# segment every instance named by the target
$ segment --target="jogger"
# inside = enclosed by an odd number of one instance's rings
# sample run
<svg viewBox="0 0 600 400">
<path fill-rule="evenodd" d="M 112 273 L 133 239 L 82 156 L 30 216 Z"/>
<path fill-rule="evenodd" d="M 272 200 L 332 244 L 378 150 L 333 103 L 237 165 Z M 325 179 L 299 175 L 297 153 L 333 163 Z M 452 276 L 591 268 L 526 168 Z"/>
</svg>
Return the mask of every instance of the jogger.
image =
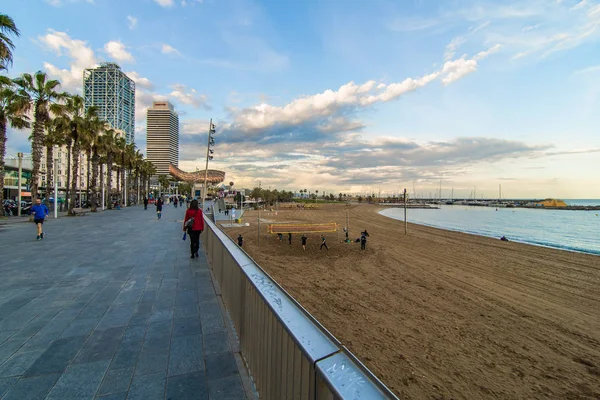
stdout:
<svg viewBox="0 0 600 400">
<path fill-rule="evenodd" d="M 34 222 L 37 228 L 37 236 L 36 240 L 41 240 L 44 236 L 42 228 L 44 220 L 49 213 L 49 211 L 45 204 L 41 204 L 41 199 L 37 198 L 35 201 L 35 205 L 31 208 L 31 212 L 34 217 Z"/>
</svg>

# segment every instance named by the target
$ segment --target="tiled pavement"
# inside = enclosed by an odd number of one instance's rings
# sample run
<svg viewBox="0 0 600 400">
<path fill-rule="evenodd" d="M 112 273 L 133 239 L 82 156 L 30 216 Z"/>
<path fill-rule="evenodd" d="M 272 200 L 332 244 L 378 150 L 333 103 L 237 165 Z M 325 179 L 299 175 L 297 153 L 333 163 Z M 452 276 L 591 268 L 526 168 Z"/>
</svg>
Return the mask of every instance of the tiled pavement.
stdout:
<svg viewBox="0 0 600 400">
<path fill-rule="evenodd" d="M 221 310 L 204 256 L 193 260 L 189 258 L 189 241 L 181 241 L 181 219 L 185 209 L 165 207 L 162 220 L 158 221 L 153 206 L 146 211 L 139 207 L 47 221 L 45 239 L 36 242 L 33 223 L 0 225 L 0 400 L 77 399 L 119 400 L 124 399 L 242 399 L 246 397 Z"/>
</svg>

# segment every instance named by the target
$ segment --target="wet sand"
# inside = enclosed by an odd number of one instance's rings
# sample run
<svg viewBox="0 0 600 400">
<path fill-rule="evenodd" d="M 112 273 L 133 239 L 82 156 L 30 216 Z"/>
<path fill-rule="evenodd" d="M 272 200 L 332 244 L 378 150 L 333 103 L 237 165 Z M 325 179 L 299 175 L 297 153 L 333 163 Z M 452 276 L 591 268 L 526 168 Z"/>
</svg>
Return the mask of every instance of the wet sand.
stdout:
<svg viewBox="0 0 600 400">
<path fill-rule="evenodd" d="M 248 253 L 399 396 L 404 399 L 600 399 L 600 257 L 510 242 L 409 224 L 409 234 L 404 236 L 403 223 L 377 214 L 379 207 L 368 205 L 332 205 L 313 210 L 280 210 L 277 214 L 261 211 L 261 247 L 257 247 L 257 211 L 248 211 L 243 218 L 251 227 L 224 229 L 234 238 L 242 232 Z M 345 226 L 347 211 L 350 219 L 350 237 L 356 239 L 365 228 L 370 235 L 366 251 L 360 251 L 360 244 L 339 243 L 337 234 L 326 234 L 330 250 L 319 251 L 319 234 L 309 234 L 307 251 L 301 250 L 300 235 L 294 235 L 292 246 L 267 233 L 267 224 L 290 222 L 314 223 L 335 222 Z M 339 240 L 345 235 L 340 229 Z"/>
</svg>

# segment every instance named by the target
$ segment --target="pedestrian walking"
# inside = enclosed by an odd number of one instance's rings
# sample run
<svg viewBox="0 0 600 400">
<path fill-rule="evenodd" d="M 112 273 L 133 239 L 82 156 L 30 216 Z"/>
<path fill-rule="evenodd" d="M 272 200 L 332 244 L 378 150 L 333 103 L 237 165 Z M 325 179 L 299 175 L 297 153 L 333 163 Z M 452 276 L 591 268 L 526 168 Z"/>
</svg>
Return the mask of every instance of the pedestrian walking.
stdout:
<svg viewBox="0 0 600 400">
<path fill-rule="evenodd" d="M 238 245 L 239 247 L 243 247 L 243 237 L 240 233 L 239 236 L 237 238 Z"/>
<path fill-rule="evenodd" d="M 173 201 L 174 208 L 177 208 L 178 204 L 178 199 L 176 196 Z"/>
<path fill-rule="evenodd" d="M 290 246 L 292 243 L 292 233 L 290 233 L 292 232 L 288 233 L 288 240 Z"/>
<path fill-rule="evenodd" d="M 190 205 L 190 206 L 186 211 L 183 224 L 183 231 L 186 231 L 190 238 L 190 245 L 191 257 L 192 259 L 199 256 L 199 241 L 200 235 L 204 228 L 204 223 L 201 209 L 199 209 L 198 202 L 197 200 L 193 200 Z"/>
<path fill-rule="evenodd" d="M 279 233 L 277 234 L 280 242 L 281 242 L 283 237 L 282 233 Z"/>
<path fill-rule="evenodd" d="M 321 251 L 324 246 L 328 251 L 328 247 L 326 243 L 326 239 L 324 235 L 321 235 L 321 239 L 322 241 L 320 247 L 320 249 Z"/>
<path fill-rule="evenodd" d="M 163 201 L 162 198 L 158 198 L 160 199 L 157 199 L 156 204 L 157 217 L 160 221 L 161 218 L 163 205 Z"/>
<path fill-rule="evenodd" d="M 303 250 L 306 250 L 306 247 L 307 237 L 304 233 L 301 238 L 301 241 Z"/>
<path fill-rule="evenodd" d="M 33 205 L 31 209 L 31 213 L 34 217 L 34 223 L 36 224 L 37 232 L 37 236 L 36 240 L 40 240 L 43 239 L 44 235 L 42 230 L 42 226 L 44 221 L 46 217 L 49 213 L 49 211 L 46 205 L 41 203 L 41 199 L 37 198 L 35 201 L 35 205 Z"/>
<path fill-rule="evenodd" d="M 143 202 L 144 206 L 144 210 L 147 210 L 148 202 L 148 198 L 146 197 L 144 197 Z"/>
<path fill-rule="evenodd" d="M 365 235 L 366 231 L 361 233 L 360 244 L 361 242 L 361 250 L 366 250 L 366 245 L 368 233 L 366 234 Z"/>
</svg>

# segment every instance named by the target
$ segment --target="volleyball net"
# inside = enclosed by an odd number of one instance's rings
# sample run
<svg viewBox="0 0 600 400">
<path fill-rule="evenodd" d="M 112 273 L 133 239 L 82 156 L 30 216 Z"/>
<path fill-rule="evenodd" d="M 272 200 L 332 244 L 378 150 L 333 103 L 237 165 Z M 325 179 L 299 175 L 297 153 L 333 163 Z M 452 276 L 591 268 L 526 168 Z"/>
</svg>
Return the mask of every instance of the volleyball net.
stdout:
<svg viewBox="0 0 600 400">
<path fill-rule="evenodd" d="M 283 234 L 292 233 L 318 233 L 337 232 L 337 224 L 334 222 L 330 223 L 314 224 L 269 224 L 269 233 L 273 234 L 277 234 L 279 233 Z"/>
</svg>

